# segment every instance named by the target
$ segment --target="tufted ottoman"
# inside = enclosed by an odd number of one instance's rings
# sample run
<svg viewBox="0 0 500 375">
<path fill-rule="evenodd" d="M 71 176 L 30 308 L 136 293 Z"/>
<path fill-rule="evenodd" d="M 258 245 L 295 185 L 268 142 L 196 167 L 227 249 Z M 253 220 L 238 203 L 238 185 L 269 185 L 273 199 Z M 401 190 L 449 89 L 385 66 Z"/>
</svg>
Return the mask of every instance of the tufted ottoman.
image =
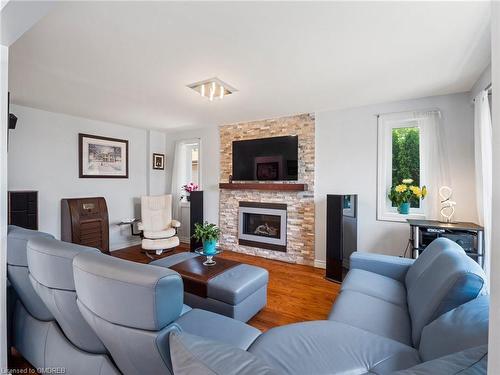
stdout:
<svg viewBox="0 0 500 375">
<path fill-rule="evenodd" d="M 214 312 L 245 322 L 259 312 L 267 304 L 267 297 L 268 271 L 262 268 L 244 264 L 239 264 L 212 278 L 207 282 L 206 297 L 187 292 L 184 293 L 184 303 L 194 308 L 198 308 Z M 152 262 L 149 264 L 168 268 L 192 258 L 199 257 L 198 254 L 187 252 L 172 255 Z"/>
</svg>

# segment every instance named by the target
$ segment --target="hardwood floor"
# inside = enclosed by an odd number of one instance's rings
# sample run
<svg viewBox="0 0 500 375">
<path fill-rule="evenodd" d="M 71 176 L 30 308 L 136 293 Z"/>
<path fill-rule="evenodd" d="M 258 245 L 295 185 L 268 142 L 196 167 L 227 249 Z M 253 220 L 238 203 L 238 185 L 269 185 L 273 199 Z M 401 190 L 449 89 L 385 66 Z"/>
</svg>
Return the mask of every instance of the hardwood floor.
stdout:
<svg viewBox="0 0 500 375">
<path fill-rule="evenodd" d="M 218 256 L 261 267 L 269 270 L 268 301 L 267 306 L 247 323 L 263 331 L 274 327 L 302 321 L 326 319 L 333 302 L 340 290 L 340 285 L 324 279 L 324 270 L 309 266 L 292 264 L 282 262 L 229 251 L 225 252 Z M 148 263 L 152 260 L 140 251 L 140 245 L 112 252 L 112 256 L 143 263 Z M 158 257 L 158 259 L 183 251 L 188 251 L 187 246 L 182 244 L 173 251 Z"/>
</svg>

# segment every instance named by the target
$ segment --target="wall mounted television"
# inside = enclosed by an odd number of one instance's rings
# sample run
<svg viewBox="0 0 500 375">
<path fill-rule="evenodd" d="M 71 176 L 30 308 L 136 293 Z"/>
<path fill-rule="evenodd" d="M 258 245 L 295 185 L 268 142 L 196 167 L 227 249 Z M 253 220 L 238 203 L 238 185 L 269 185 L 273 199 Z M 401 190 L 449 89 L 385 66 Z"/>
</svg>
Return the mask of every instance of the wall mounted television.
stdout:
<svg viewBox="0 0 500 375">
<path fill-rule="evenodd" d="M 232 178 L 236 181 L 277 181 L 298 180 L 298 136 L 282 136 L 276 137 L 237 141 L 233 141 L 232 146 Z"/>
</svg>

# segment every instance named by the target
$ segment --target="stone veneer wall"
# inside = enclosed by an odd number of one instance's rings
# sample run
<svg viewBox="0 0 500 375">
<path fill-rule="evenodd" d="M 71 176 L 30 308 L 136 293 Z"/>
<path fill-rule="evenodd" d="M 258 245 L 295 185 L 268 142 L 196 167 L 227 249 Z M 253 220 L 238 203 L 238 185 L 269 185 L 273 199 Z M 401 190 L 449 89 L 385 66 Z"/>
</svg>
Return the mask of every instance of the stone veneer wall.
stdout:
<svg viewBox="0 0 500 375">
<path fill-rule="evenodd" d="M 248 254 L 295 263 L 314 265 L 314 232 L 315 228 L 314 197 L 315 135 L 315 120 L 313 115 L 307 114 L 224 126 L 220 126 L 220 145 L 221 149 L 220 168 L 220 182 L 228 182 L 232 171 L 232 141 L 292 135 L 298 135 L 298 180 L 290 182 L 305 183 L 308 191 L 304 192 L 269 191 L 253 190 L 235 190 L 221 189 L 219 203 L 219 223 L 222 233 L 220 244 L 223 248 Z M 238 245 L 238 219 L 239 201 L 282 203 L 287 204 L 287 252 L 283 252 Z M 285 184 L 289 182 L 275 182 L 281 184 Z"/>
</svg>

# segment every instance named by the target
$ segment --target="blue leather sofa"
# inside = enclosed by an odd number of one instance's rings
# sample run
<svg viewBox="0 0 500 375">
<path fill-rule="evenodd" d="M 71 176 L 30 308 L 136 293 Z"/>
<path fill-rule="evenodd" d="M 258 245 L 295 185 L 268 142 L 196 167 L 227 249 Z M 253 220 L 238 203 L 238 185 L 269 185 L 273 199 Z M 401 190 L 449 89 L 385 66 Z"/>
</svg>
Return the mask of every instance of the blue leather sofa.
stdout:
<svg viewBox="0 0 500 375">
<path fill-rule="evenodd" d="M 485 275 L 482 269 L 455 243 L 446 239 L 438 239 L 431 244 L 416 261 L 383 255 L 355 252 L 351 258 L 351 267 L 327 320 L 301 323 L 274 328 L 259 336 L 246 352 L 195 337 L 185 333 L 173 333 L 169 339 L 174 374 L 181 375 L 193 373 L 248 374 L 256 373 L 311 374 L 466 374 L 486 374 L 489 298 L 486 294 Z M 247 363 L 244 369 L 240 363 Z"/>
<path fill-rule="evenodd" d="M 14 316 L 14 344 L 28 360 L 38 367 L 67 367 L 70 374 L 101 373 L 154 374 L 417 374 L 486 373 L 489 298 L 486 293 L 485 276 L 481 268 L 467 256 L 459 246 L 448 240 L 440 239 L 432 243 L 417 261 L 368 253 L 354 253 L 351 258 L 351 267 L 327 320 L 298 323 L 272 329 L 263 334 L 240 321 L 198 309 L 191 309 L 183 304 L 183 290 L 180 275 L 166 268 L 129 262 L 105 255 L 95 250 L 54 240 L 51 236 L 9 228 L 9 252 L 20 252 L 11 256 L 9 262 L 9 280 L 18 294 Z M 92 369 L 97 363 L 104 366 L 98 371 Z M 26 307 L 31 306 L 36 317 Z"/>
</svg>

